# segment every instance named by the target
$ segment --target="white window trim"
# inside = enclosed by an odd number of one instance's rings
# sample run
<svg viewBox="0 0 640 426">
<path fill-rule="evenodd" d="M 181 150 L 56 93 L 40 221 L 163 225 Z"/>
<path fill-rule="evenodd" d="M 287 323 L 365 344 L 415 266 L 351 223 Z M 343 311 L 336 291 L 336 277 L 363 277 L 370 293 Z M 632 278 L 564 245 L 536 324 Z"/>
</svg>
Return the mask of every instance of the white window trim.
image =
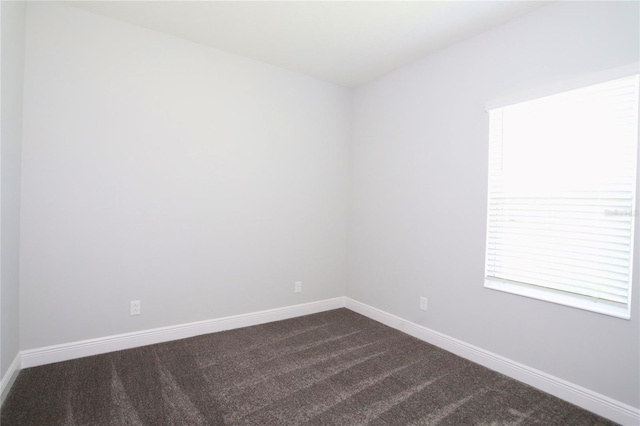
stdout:
<svg viewBox="0 0 640 426">
<path fill-rule="evenodd" d="M 634 264 L 632 264 L 629 271 L 629 289 L 627 305 L 623 306 L 603 300 L 577 294 L 564 292 L 539 286 L 492 277 L 484 277 L 484 287 L 490 289 L 575 308 L 626 320 L 630 320 L 631 312 Z M 522 91 L 508 96 L 500 97 L 486 103 L 485 107 L 488 115 L 489 110 L 500 108 L 596 84 L 640 73 L 640 61 L 628 65 L 553 83 L 545 86 Z M 632 235 L 636 234 L 637 195 L 632 202 L 632 220 L 631 225 Z M 485 236 L 485 246 L 488 243 L 489 222 L 490 218 L 487 214 L 487 236 Z M 640 176 L 640 162 L 636 158 L 637 181 Z M 630 259 L 634 259 L 634 243 L 630 248 Z M 637 194 L 637 182 L 632 190 Z M 640 154 L 640 140 L 638 150 L 636 157 Z M 640 138 L 640 128 L 638 133 Z"/>
<path fill-rule="evenodd" d="M 484 287 L 491 289 L 513 294 L 566 306 L 628 320 L 630 319 L 630 311 L 628 304 L 626 308 L 603 300 L 572 293 L 568 293 L 524 283 L 494 278 L 485 278 Z"/>
<path fill-rule="evenodd" d="M 640 73 L 640 62 L 636 62 L 627 65 L 577 77 L 567 80 L 559 81 L 549 84 L 521 91 L 497 98 L 486 103 L 485 107 L 486 111 L 532 100 L 580 88 L 605 82 L 611 80 L 627 77 L 636 74 Z"/>
</svg>

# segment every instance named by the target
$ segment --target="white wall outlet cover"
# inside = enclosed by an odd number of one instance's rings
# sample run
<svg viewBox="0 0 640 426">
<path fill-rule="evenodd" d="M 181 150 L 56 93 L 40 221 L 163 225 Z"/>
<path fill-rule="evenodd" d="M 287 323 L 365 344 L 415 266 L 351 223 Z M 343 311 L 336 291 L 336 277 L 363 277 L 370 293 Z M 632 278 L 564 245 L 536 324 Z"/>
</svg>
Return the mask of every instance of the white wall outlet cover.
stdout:
<svg viewBox="0 0 640 426">
<path fill-rule="evenodd" d="M 298 293 L 302 291 L 302 283 L 301 281 L 297 281 L 296 283 L 295 281 L 294 292 L 297 293 Z"/>
<path fill-rule="evenodd" d="M 140 301 L 131 301 L 130 304 L 130 315 L 139 315 L 141 312 L 141 305 Z"/>
<path fill-rule="evenodd" d="M 427 309 L 427 298 L 425 297 L 420 297 L 420 309 L 426 311 Z"/>
</svg>

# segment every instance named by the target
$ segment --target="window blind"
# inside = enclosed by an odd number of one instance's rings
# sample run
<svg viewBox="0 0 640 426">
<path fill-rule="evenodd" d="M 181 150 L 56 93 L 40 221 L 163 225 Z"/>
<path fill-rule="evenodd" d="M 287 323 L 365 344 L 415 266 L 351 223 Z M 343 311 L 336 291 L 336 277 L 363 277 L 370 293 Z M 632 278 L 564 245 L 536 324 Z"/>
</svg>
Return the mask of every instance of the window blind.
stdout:
<svg viewBox="0 0 640 426">
<path fill-rule="evenodd" d="M 486 286 L 500 289 L 510 287 L 515 292 L 580 307 L 597 306 L 594 310 L 628 318 L 631 286 L 638 125 L 638 74 L 526 102 L 489 110 L 490 128 L 488 215 L 486 263 Z"/>
</svg>

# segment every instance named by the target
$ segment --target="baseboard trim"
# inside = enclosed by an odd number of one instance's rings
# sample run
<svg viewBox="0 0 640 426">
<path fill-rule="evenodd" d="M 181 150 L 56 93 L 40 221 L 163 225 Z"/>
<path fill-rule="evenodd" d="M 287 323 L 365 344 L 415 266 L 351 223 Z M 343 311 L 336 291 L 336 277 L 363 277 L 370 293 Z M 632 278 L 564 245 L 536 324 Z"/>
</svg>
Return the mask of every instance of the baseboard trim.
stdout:
<svg viewBox="0 0 640 426">
<path fill-rule="evenodd" d="M 345 297 L 336 298 L 279 308 L 177 325 L 110 336 L 27 350 L 21 352 L 21 367 L 26 368 L 121 350 L 186 338 L 216 332 L 267 323 L 344 307 Z"/>
<path fill-rule="evenodd" d="M 347 297 L 338 297 L 332 299 L 190 323 L 147 330 L 22 351 L 15 358 L 1 382 L 1 403 L 7 395 L 21 368 L 26 368 L 158 343 L 186 338 L 216 332 L 272 322 L 344 307 L 379 322 L 396 329 L 546 392 L 623 425 L 633 425 L 640 424 L 640 409 L 631 406 L 577 385 L 428 328 Z"/>
<path fill-rule="evenodd" d="M 527 384 L 623 425 L 640 425 L 640 409 L 636 408 L 580 386 L 488 351 L 452 337 L 406 320 L 397 316 L 349 298 L 345 298 L 345 307 L 360 314 L 422 340 Z"/>
<path fill-rule="evenodd" d="M 20 371 L 21 367 L 21 353 L 18 353 L 11 364 L 6 372 L 0 381 L 0 405 L 3 403 L 17 377 L 17 376 Z"/>
</svg>

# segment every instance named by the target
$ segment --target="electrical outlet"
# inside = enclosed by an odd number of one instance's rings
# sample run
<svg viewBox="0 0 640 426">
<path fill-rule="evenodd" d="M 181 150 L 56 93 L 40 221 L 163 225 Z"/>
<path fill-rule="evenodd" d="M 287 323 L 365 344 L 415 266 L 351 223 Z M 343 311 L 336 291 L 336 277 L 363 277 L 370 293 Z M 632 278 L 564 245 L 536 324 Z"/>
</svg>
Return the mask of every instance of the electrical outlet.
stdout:
<svg viewBox="0 0 640 426">
<path fill-rule="evenodd" d="M 302 291 L 302 282 L 300 281 L 296 281 L 298 282 L 295 282 L 294 292 L 297 293 L 303 292 Z"/>
<path fill-rule="evenodd" d="M 131 301 L 130 304 L 130 315 L 140 315 L 141 311 L 141 302 L 139 301 Z"/>
<path fill-rule="evenodd" d="M 420 309 L 424 311 L 427 311 L 427 298 L 425 297 L 420 297 Z"/>
</svg>

